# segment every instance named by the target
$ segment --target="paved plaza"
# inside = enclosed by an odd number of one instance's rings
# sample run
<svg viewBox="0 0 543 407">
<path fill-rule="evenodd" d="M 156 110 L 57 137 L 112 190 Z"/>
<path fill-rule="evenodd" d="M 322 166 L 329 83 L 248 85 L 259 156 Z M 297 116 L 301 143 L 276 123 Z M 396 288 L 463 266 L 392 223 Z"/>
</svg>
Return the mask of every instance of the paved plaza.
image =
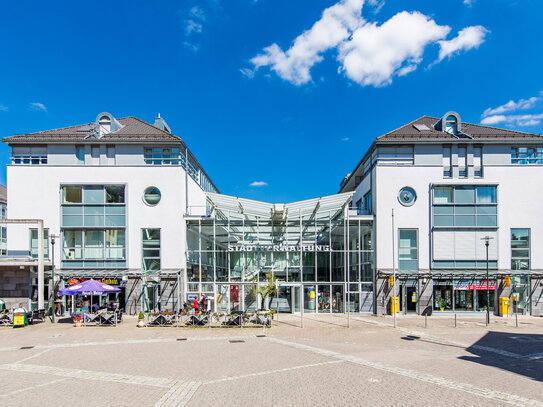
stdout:
<svg viewBox="0 0 543 407">
<path fill-rule="evenodd" d="M 253 328 L 137 328 L 135 318 L 127 318 L 117 327 L 74 327 L 69 323 L 45 323 L 20 329 L 4 328 L 0 331 L 0 406 L 52 405 L 59 406 L 207 406 L 212 405 L 245 406 L 395 405 L 408 406 L 543 406 L 543 318 L 520 317 L 517 326 L 514 318 L 494 318 L 489 327 L 485 327 L 484 316 L 459 316 L 455 322 L 454 317 L 431 317 L 425 322 L 421 316 L 399 316 L 395 329 L 391 317 L 328 315 L 305 315 L 302 329 L 300 316 L 282 314 L 271 329 Z"/>
</svg>

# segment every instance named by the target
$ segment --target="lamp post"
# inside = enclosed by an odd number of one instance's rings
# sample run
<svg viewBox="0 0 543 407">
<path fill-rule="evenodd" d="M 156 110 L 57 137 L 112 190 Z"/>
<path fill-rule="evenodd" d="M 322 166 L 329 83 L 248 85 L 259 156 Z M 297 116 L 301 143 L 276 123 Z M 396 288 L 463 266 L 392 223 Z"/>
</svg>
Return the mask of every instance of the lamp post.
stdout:
<svg viewBox="0 0 543 407">
<path fill-rule="evenodd" d="M 490 303 L 489 282 L 489 242 L 492 238 L 487 235 L 480 240 L 485 240 L 486 258 L 486 295 L 487 299 L 486 310 L 486 325 L 489 325 L 490 321 L 490 309 L 489 311 Z"/>
<path fill-rule="evenodd" d="M 51 247 L 52 255 L 51 253 L 52 257 L 51 256 L 52 262 L 51 274 L 52 278 L 52 290 L 50 303 L 51 315 L 51 320 L 53 324 L 55 321 L 55 311 L 54 307 L 56 298 L 55 295 L 55 247 L 56 239 L 60 237 L 56 235 L 50 235 L 52 249 Z"/>
</svg>

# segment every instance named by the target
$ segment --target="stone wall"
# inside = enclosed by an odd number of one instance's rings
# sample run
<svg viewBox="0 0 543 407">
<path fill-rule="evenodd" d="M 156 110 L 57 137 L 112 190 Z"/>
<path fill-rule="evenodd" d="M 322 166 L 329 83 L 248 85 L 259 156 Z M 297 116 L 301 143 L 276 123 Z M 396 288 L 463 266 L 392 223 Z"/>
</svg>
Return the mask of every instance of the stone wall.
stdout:
<svg viewBox="0 0 543 407">
<path fill-rule="evenodd" d="M 4 269 L 0 270 L 0 298 L 4 300 L 7 308 L 11 308 L 13 306 L 17 306 L 21 302 L 27 309 L 29 306 L 30 272 L 27 270 L 22 270 L 18 268 L 12 268 L 8 269 Z"/>
</svg>

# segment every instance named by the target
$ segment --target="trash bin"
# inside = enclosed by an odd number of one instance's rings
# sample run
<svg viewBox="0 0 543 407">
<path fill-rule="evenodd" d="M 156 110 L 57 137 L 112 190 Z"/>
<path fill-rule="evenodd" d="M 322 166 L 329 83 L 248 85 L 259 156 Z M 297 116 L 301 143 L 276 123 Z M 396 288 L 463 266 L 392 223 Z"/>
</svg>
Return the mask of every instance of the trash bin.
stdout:
<svg viewBox="0 0 543 407">
<path fill-rule="evenodd" d="M 509 315 L 510 301 L 511 300 L 507 297 L 499 297 L 499 315 L 501 316 L 505 316 Z"/>
<path fill-rule="evenodd" d="M 26 312 L 17 312 L 13 314 L 13 327 L 23 327 L 27 325 L 28 324 Z"/>
<path fill-rule="evenodd" d="M 400 309 L 399 298 L 398 296 L 392 296 L 390 299 L 390 314 L 399 313 Z"/>
</svg>

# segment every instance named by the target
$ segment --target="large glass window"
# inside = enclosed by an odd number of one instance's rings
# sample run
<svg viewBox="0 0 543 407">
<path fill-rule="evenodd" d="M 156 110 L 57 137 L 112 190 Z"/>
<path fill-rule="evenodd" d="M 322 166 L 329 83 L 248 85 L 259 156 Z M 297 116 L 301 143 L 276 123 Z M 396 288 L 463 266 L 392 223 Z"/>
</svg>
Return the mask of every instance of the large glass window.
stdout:
<svg viewBox="0 0 543 407">
<path fill-rule="evenodd" d="M 62 265 L 67 268 L 102 267 L 123 267 L 126 265 L 125 256 L 125 229 L 64 229 L 62 232 Z"/>
<path fill-rule="evenodd" d="M 342 291 L 344 283 L 369 282 L 368 287 L 372 287 L 374 264 L 371 221 L 354 218 L 347 221 L 342 217 L 343 211 L 314 210 L 301 214 L 299 210 L 290 210 L 283 217 L 256 216 L 249 213 L 240 213 L 236 211 L 223 211 L 213 219 L 187 220 L 187 280 L 195 292 L 203 289 L 204 283 L 218 291 L 222 285 L 239 288 L 239 292 L 247 301 L 235 301 L 230 289 L 230 311 L 236 306 L 244 310 L 251 309 L 254 298 L 249 296 L 256 284 L 259 288 L 273 278 L 283 286 L 293 287 L 286 296 L 279 299 L 280 309 L 296 310 L 295 301 L 303 300 L 304 306 L 314 312 L 343 312 L 347 293 Z M 217 307 L 225 307 L 224 303 L 217 300 Z M 292 305 L 283 307 L 289 300 Z"/>
<path fill-rule="evenodd" d="M 530 270 L 530 229 L 511 229 L 511 270 Z"/>
<path fill-rule="evenodd" d="M 400 271 L 413 271 L 418 270 L 418 253 L 417 230 L 413 229 L 400 229 L 399 234 L 399 267 Z"/>
<path fill-rule="evenodd" d="M 511 164 L 522 165 L 528 165 L 539 164 L 539 165 L 543 164 L 543 147 L 511 147 Z"/>
<path fill-rule="evenodd" d="M 30 229 L 30 253 L 32 258 L 38 258 L 38 229 Z M 44 234 L 44 239 L 43 243 L 44 253 L 44 258 L 49 258 L 49 230 L 45 228 L 43 232 Z"/>
<path fill-rule="evenodd" d="M 142 267 L 144 271 L 159 271 L 161 268 L 161 261 L 160 256 L 161 246 L 160 229 L 142 229 Z"/>
<path fill-rule="evenodd" d="M 150 147 L 144 149 L 144 159 L 146 164 L 155 165 L 180 165 L 184 159 L 184 155 L 181 154 L 181 149 L 177 147 Z"/>
<path fill-rule="evenodd" d="M 83 186 L 78 185 L 70 186 L 67 185 L 62 187 L 62 227 L 66 228 L 79 227 L 114 227 L 116 228 L 125 226 L 125 185 Z"/>
<path fill-rule="evenodd" d="M 495 186 L 436 186 L 433 191 L 433 211 L 434 227 L 457 227 L 462 228 L 493 227 L 497 227 L 497 199 Z"/>
</svg>

